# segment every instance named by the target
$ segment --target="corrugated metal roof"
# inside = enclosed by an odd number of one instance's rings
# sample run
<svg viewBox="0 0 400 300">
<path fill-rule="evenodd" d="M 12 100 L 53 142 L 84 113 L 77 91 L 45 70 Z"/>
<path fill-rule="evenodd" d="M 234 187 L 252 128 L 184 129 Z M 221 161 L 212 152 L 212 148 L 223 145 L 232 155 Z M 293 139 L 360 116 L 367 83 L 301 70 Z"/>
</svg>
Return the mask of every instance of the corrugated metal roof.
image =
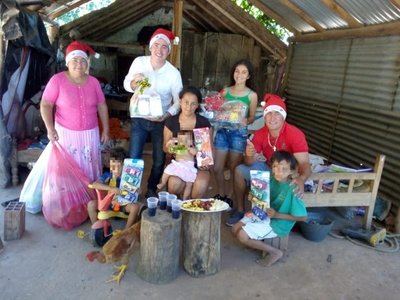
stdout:
<svg viewBox="0 0 400 300">
<path fill-rule="evenodd" d="M 392 4 L 389 0 L 336 0 L 337 3 L 343 7 L 346 11 L 363 24 L 367 25 L 378 24 L 394 21 L 400 19 L 400 9 Z"/>
<path fill-rule="evenodd" d="M 281 16 L 297 30 L 300 32 L 311 32 L 315 31 L 315 29 L 301 18 L 294 12 L 286 6 L 282 4 L 279 0 L 271 0 L 273 1 L 266 0 L 262 0 L 259 2 L 261 2 L 266 6 L 270 8 L 274 11 Z"/>
<path fill-rule="evenodd" d="M 302 0 L 292 0 L 292 2 L 299 7 L 311 17 L 322 27 L 325 29 L 330 29 L 347 27 L 347 22 L 342 19 L 326 6 L 319 0 L 308 0 L 306 1 Z"/>
</svg>

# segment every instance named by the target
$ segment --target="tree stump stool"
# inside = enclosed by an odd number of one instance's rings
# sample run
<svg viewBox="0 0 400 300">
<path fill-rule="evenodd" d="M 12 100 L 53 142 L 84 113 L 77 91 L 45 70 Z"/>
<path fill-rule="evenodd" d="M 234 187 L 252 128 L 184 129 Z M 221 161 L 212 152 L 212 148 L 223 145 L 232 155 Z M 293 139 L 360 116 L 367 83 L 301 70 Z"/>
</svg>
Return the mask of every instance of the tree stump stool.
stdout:
<svg viewBox="0 0 400 300">
<path fill-rule="evenodd" d="M 173 219 L 172 214 L 158 208 L 155 217 L 149 217 L 147 211 L 143 212 L 141 221 L 140 246 L 140 255 L 136 271 L 137 275 L 144 280 L 156 284 L 162 284 L 170 282 L 176 278 L 178 274 L 179 268 L 180 241 L 181 229 L 181 217 L 178 219 Z"/>
<path fill-rule="evenodd" d="M 269 244 L 269 245 L 282 251 L 283 252 L 283 256 L 278 260 L 281 262 L 286 262 L 288 256 L 287 252 L 289 239 L 289 234 L 286 236 L 282 237 L 278 237 L 267 239 L 264 240 L 264 243 Z M 262 251 L 262 258 L 264 258 L 267 254 L 265 251 Z"/>
<path fill-rule="evenodd" d="M 207 212 L 207 213 L 183 211 L 182 217 L 183 227 L 183 262 L 185 271 L 190 275 L 194 277 L 200 277 L 215 274 L 220 270 L 220 238 L 221 212 Z"/>
</svg>

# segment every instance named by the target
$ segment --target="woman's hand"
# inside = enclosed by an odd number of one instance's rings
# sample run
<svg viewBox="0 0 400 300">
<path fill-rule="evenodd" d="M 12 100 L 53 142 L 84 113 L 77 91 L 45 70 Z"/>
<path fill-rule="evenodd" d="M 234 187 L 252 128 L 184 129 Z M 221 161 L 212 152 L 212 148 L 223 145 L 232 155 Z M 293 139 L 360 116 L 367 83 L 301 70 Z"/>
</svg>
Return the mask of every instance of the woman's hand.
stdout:
<svg viewBox="0 0 400 300">
<path fill-rule="evenodd" d="M 109 142 L 110 140 L 109 132 L 105 131 L 103 131 L 101 137 L 101 143 L 105 144 Z"/>
<path fill-rule="evenodd" d="M 57 131 L 54 129 L 50 130 L 48 130 L 47 136 L 50 142 L 54 142 L 59 140 L 59 137 Z"/>
</svg>

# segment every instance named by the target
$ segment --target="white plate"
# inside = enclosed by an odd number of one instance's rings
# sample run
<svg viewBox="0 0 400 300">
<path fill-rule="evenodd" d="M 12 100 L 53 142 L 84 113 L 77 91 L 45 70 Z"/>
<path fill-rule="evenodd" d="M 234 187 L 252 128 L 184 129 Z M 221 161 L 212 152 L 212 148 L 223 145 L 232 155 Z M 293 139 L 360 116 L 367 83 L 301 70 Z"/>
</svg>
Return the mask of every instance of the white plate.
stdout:
<svg viewBox="0 0 400 300">
<path fill-rule="evenodd" d="M 181 209 L 187 211 L 192 212 L 205 213 L 220 212 L 228 209 L 229 207 L 229 206 L 226 202 L 219 200 L 211 198 L 209 199 L 193 199 L 187 200 L 182 202 Z M 217 206 L 214 210 L 195 210 L 190 208 L 186 208 L 182 206 L 185 204 L 195 200 L 206 201 L 214 200 L 214 206 L 216 202 Z"/>
</svg>

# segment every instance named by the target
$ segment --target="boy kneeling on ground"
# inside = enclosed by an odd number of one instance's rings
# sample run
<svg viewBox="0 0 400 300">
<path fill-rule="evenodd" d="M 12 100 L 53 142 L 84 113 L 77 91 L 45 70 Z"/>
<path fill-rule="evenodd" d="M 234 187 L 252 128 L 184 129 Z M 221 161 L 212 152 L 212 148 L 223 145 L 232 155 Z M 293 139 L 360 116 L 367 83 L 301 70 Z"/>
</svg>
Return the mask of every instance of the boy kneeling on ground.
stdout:
<svg viewBox="0 0 400 300">
<path fill-rule="evenodd" d="M 254 249 L 265 251 L 269 254 L 264 258 L 258 259 L 256 262 L 261 265 L 267 267 L 272 265 L 282 257 L 283 253 L 282 251 L 263 242 L 264 239 L 279 237 L 283 237 L 289 234 L 296 221 L 304 221 L 308 218 L 305 206 L 302 200 L 296 196 L 293 192 L 295 185 L 290 185 L 291 177 L 296 170 L 297 162 L 293 154 L 286 151 L 276 151 L 271 158 L 271 164 L 272 174 L 270 182 L 270 208 L 267 209 L 268 218 L 261 221 L 251 217 L 251 212 L 246 214 L 241 220 L 232 227 L 232 232 L 242 244 Z"/>
</svg>

